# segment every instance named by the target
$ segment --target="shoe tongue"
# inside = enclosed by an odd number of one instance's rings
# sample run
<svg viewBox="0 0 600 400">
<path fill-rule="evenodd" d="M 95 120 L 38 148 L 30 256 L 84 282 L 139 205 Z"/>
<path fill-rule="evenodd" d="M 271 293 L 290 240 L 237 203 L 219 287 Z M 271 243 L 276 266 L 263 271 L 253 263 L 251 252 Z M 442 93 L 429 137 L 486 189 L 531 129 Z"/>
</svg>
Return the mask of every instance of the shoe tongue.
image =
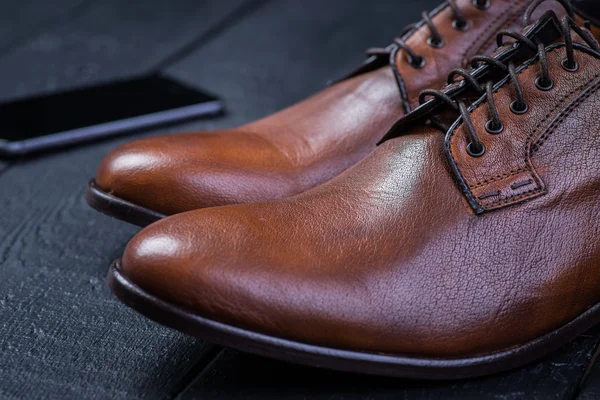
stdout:
<svg viewBox="0 0 600 400">
<path fill-rule="evenodd" d="M 446 114 L 448 106 L 439 100 L 434 98 L 421 105 L 395 123 L 378 144 L 406 133 L 409 128 L 416 123 L 422 123 L 433 115 Z M 559 19 L 553 11 L 548 11 L 535 22 L 523 29 L 520 33 L 536 43 L 543 43 L 547 46 L 562 40 L 563 33 Z M 537 54 L 523 43 L 518 42 L 505 44 L 490 55 L 505 65 L 511 64 L 520 65 Z M 462 79 L 444 87 L 441 91 L 454 99 L 463 99 L 467 104 L 469 99 L 475 100 L 482 95 L 477 94 Z M 490 81 L 497 83 L 507 76 L 507 74 L 487 64 L 485 64 L 471 70 L 471 74 L 480 84 Z"/>
</svg>

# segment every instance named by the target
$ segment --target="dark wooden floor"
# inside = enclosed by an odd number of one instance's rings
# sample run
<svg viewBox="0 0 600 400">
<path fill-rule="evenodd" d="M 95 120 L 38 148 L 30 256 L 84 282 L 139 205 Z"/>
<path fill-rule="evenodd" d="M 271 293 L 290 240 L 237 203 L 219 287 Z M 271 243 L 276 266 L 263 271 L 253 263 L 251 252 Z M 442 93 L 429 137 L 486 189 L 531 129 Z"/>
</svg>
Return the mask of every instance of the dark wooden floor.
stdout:
<svg viewBox="0 0 600 400">
<path fill-rule="evenodd" d="M 111 140 L 14 162 L 0 161 L 0 398 L 81 398 L 288 399 L 433 399 L 444 398 L 543 399 L 600 398 L 600 369 L 593 368 L 600 342 L 600 328 L 592 331 L 543 360 L 519 370 L 481 379 L 453 382 L 426 382 L 352 375 L 291 365 L 217 347 L 154 324 L 112 299 L 104 280 L 109 263 L 120 255 L 126 243 L 138 229 L 95 213 L 82 202 L 83 188 L 105 153 L 131 137 Z M 408 23 L 418 18 L 420 9 L 433 7 L 438 0 L 236 0 L 22 0 L 0 2 L 0 100 L 8 99 L 118 78 L 159 68 L 169 74 L 224 96 L 229 109 L 227 116 L 137 135 L 154 135 L 182 130 L 230 127 L 269 114 L 322 88 L 326 81 L 340 76 L 362 60 L 362 52 L 367 46 L 387 44 Z"/>
</svg>

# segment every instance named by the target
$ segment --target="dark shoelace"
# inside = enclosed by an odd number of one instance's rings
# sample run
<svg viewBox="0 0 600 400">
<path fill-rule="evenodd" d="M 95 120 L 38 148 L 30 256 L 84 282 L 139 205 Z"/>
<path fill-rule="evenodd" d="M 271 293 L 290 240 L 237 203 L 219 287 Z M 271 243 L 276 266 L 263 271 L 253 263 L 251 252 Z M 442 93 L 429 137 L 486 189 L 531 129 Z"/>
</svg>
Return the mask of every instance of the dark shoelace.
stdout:
<svg viewBox="0 0 600 400">
<path fill-rule="evenodd" d="M 371 48 L 366 51 L 367 56 L 390 55 L 397 49 L 401 49 L 405 51 L 407 55 L 407 61 L 413 68 L 418 69 L 423 68 L 426 64 L 426 60 L 424 56 L 417 54 L 411 46 L 406 43 L 407 38 L 406 35 L 415 30 L 423 24 L 429 28 L 430 36 L 427 41 L 430 46 L 434 48 L 440 48 L 444 46 L 445 42 L 439 31 L 432 20 L 432 16 L 427 11 L 423 11 L 422 16 L 423 20 L 419 22 L 412 24 L 403 29 L 401 35 L 393 40 L 393 47 L 381 48 Z M 452 23 L 453 27 L 458 30 L 464 31 L 468 30 L 469 26 L 468 22 L 464 17 L 454 0 L 446 0 L 447 5 L 450 7 L 454 16 Z M 525 13 L 524 20 L 524 26 L 529 26 L 532 15 L 539 5 L 548 0 L 534 0 L 528 7 Z M 487 10 L 491 5 L 491 0 L 473 0 L 472 3 L 475 7 L 481 10 Z M 569 0 L 555 0 L 563 6 L 570 17 L 575 18 L 573 10 Z"/>
<path fill-rule="evenodd" d="M 533 0 L 531 4 L 528 7 L 525 13 L 523 22 L 525 27 L 531 24 L 531 18 L 533 13 L 537 8 L 541 4 L 549 0 Z M 567 12 L 568 16 L 575 20 L 575 15 L 570 0 L 554 0 L 559 3 L 564 7 Z"/>
<path fill-rule="evenodd" d="M 431 89 L 427 89 L 420 93 L 419 100 L 422 105 L 432 97 L 438 99 L 449 107 L 462 117 L 470 140 L 467 149 L 468 154 L 474 157 L 481 157 L 485 152 L 485 147 L 481 141 L 473 124 L 466 103 L 461 99 L 453 99 L 442 91 Z M 460 76 L 464 79 L 465 85 L 481 96 L 485 94 L 489 110 L 490 118 L 486 125 L 487 132 L 491 134 L 498 134 L 503 131 L 504 125 L 500 119 L 493 95 L 494 83 L 490 81 L 482 87 L 470 72 L 464 69 L 456 69 L 451 72 L 448 79 L 448 83 L 455 83 L 455 77 Z M 575 58 L 571 29 L 595 51 L 600 51 L 600 47 L 588 31 L 583 30 L 570 16 L 565 16 L 562 20 L 561 26 L 566 48 L 566 57 L 562 62 L 562 67 L 569 72 L 576 72 L 580 66 Z M 546 46 L 542 43 L 536 43 L 519 33 L 507 30 L 498 32 L 498 46 L 504 46 L 504 38 L 509 37 L 526 46 L 536 53 L 539 58 L 542 72 L 535 82 L 537 89 L 545 91 L 552 89 L 553 81 L 549 73 Z M 511 111 L 516 114 L 525 114 L 529 109 L 514 63 L 509 63 L 508 67 L 495 58 L 488 56 L 477 56 L 472 58 L 473 68 L 484 64 L 507 73 L 516 93 L 516 98 L 510 105 Z M 432 116 L 429 120 L 429 124 L 445 134 L 450 129 L 439 118 Z"/>
<path fill-rule="evenodd" d="M 413 68 L 418 69 L 424 67 L 426 62 L 425 57 L 417 54 L 406 42 L 405 35 L 417 28 L 424 23 L 429 29 L 431 34 L 428 40 L 428 44 L 435 48 L 440 48 L 444 46 L 445 42 L 432 20 L 431 16 L 427 11 L 423 11 L 422 14 L 423 21 L 409 25 L 403 29 L 401 34 L 393 40 L 394 45 L 407 52 L 408 58 L 408 62 Z M 451 8 L 454 18 L 452 23 L 455 29 L 460 30 L 467 30 L 469 26 L 467 21 L 462 14 L 459 7 L 456 5 L 455 0 L 446 0 L 447 4 Z M 390 55 L 394 49 L 386 48 L 371 48 L 366 51 L 367 56 L 386 55 Z M 483 10 L 489 8 L 492 0 L 473 0 L 473 4 L 478 8 Z"/>
</svg>

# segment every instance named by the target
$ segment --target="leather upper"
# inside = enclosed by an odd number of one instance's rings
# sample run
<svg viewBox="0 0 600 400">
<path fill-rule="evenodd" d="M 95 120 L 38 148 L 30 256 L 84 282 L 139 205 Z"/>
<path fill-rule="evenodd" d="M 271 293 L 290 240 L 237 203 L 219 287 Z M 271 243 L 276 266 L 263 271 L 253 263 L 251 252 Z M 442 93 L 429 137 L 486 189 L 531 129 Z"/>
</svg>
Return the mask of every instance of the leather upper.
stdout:
<svg viewBox="0 0 600 400">
<path fill-rule="evenodd" d="M 134 141 L 111 152 L 102 162 L 97 172 L 96 183 L 99 188 L 118 197 L 166 215 L 206 207 L 278 199 L 300 193 L 327 181 L 359 161 L 372 151 L 385 132 L 409 109 L 418 105 L 417 96 L 425 87 L 442 87 L 450 70 L 457 66 L 467 66 L 469 58 L 476 54 L 486 53 L 494 49 L 496 33 L 501 28 L 520 27 L 528 0 L 492 0 L 490 8 L 479 10 L 471 0 L 455 0 L 468 23 L 468 29 L 462 30 L 453 27 L 454 14 L 448 6 L 439 8 L 431 18 L 446 43 L 441 49 L 432 48 L 426 41 L 431 34 L 429 27 L 423 24 L 407 36 L 406 43 L 427 61 L 422 69 L 416 69 L 410 64 L 405 50 L 394 51 L 392 67 L 387 65 L 337 83 L 306 100 L 261 120 L 230 130 L 169 135 Z M 564 13 L 559 3 L 550 1 L 541 6 L 536 14 L 550 8 Z"/>
<path fill-rule="evenodd" d="M 386 141 L 362 161 L 325 184 L 301 194 L 281 200 L 192 211 L 161 220 L 145 229 L 130 242 L 122 259 L 121 272 L 143 290 L 199 315 L 267 334 L 313 344 L 371 352 L 438 357 L 462 357 L 492 353 L 525 343 L 564 325 L 600 301 L 600 256 L 598 206 L 600 199 L 600 131 L 597 109 L 600 98 L 600 54 L 577 47 L 575 57 L 581 67 L 575 72 L 566 72 L 559 62 L 566 57 L 564 45 L 549 50 L 548 62 L 555 87 L 543 93 L 533 84 L 541 72 L 538 60 L 519 70 L 518 75 L 530 109 L 524 115 L 513 115 L 508 107 L 515 94 L 508 83 L 498 87 L 494 97 L 506 129 L 499 136 L 486 133 L 484 127 L 488 117 L 486 101 L 474 105 L 469 113 L 487 151 L 482 157 L 474 158 L 465 153 L 464 121 L 459 119 L 447 135 L 420 124 L 397 138 Z M 491 189 L 501 191 L 495 198 L 479 198 Z M 531 178 L 530 186 L 514 185 Z"/>
<path fill-rule="evenodd" d="M 538 168 L 533 161 L 535 155 L 560 126 L 581 103 L 586 101 L 597 89 L 600 71 L 594 58 L 582 56 L 578 62 L 580 70 L 575 73 L 565 73 L 561 63 L 565 58 L 564 48 L 558 48 L 548 53 L 549 75 L 560 77 L 553 80 L 554 88 L 548 91 L 540 90 L 529 90 L 524 101 L 535 106 L 535 112 L 518 115 L 508 111 L 515 98 L 513 91 L 509 90 L 500 91 L 496 97 L 496 106 L 505 112 L 501 114 L 505 130 L 510 135 L 485 135 L 486 154 L 478 158 L 470 156 L 466 151 L 469 140 L 464 130 L 464 125 L 457 124 L 449 133 L 448 144 L 450 155 L 459 172 L 459 178 L 467 188 L 467 196 L 476 210 L 487 211 L 500 208 L 544 195 L 548 193 L 548 185 L 540 175 Z M 542 74 L 538 64 L 523 65 L 524 71 L 521 80 L 530 79 L 524 84 L 531 84 Z M 489 118 L 489 110 L 485 104 L 479 104 L 472 113 L 472 119 L 481 126 L 485 124 Z"/>
<path fill-rule="evenodd" d="M 398 93 L 391 69 L 382 68 L 333 86 L 302 102 L 266 118 L 232 130 L 168 135 L 139 140 L 120 147 L 111 153 L 102 161 L 95 178 L 99 187 L 122 198 L 164 214 L 172 214 L 197 208 L 281 198 L 303 191 L 333 177 L 361 159 L 373 150 L 381 132 L 385 132 L 402 113 Z"/>
</svg>

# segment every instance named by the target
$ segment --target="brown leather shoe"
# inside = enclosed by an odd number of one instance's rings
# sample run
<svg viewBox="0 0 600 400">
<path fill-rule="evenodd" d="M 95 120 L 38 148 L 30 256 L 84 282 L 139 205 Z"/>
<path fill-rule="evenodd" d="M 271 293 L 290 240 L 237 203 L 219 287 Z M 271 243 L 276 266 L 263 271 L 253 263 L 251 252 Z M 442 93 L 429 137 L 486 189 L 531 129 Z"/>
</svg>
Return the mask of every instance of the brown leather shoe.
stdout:
<svg viewBox="0 0 600 400">
<path fill-rule="evenodd" d="M 88 203 L 102 212 L 144 226 L 166 215 L 207 207 L 279 199 L 303 192 L 332 178 L 362 159 L 374 149 L 377 142 L 398 118 L 418 104 L 419 93 L 425 88 L 442 86 L 450 69 L 460 65 L 466 66 L 473 55 L 490 53 L 494 48 L 496 32 L 505 27 L 520 27 L 529 0 L 451 0 L 428 15 L 418 24 L 408 27 L 395 44 L 385 49 L 371 49 L 369 60 L 349 77 L 302 102 L 271 116 L 238 128 L 224 131 L 178 134 L 139 140 L 116 149 L 104 159 L 87 193 Z M 551 9 L 564 13 L 564 9 L 558 1 L 546 1 L 535 13 Z"/>
<path fill-rule="evenodd" d="M 192 211 L 164 219 L 146 228 L 130 242 L 121 261 L 112 266 L 108 283 L 121 300 L 154 320 L 220 344 L 291 361 L 350 371 L 432 379 L 469 377 L 497 372 L 525 364 L 557 348 L 600 321 L 600 217 L 600 130 L 598 111 L 600 100 L 600 45 L 566 16 L 561 24 L 551 18 L 539 23 L 566 32 L 558 41 L 539 45 L 520 34 L 503 34 L 519 39 L 514 49 L 528 49 L 538 55 L 518 67 L 484 59 L 482 69 L 506 69 L 506 77 L 497 84 L 481 87 L 467 76 L 460 85 L 482 94 L 469 109 L 460 95 L 454 103 L 443 92 L 427 92 L 433 98 L 395 126 L 384 142 L 362 162 L 320 187 L 283 200 Z M 453 115 L 452 127 L 442 130 Z"/>
</svg>

